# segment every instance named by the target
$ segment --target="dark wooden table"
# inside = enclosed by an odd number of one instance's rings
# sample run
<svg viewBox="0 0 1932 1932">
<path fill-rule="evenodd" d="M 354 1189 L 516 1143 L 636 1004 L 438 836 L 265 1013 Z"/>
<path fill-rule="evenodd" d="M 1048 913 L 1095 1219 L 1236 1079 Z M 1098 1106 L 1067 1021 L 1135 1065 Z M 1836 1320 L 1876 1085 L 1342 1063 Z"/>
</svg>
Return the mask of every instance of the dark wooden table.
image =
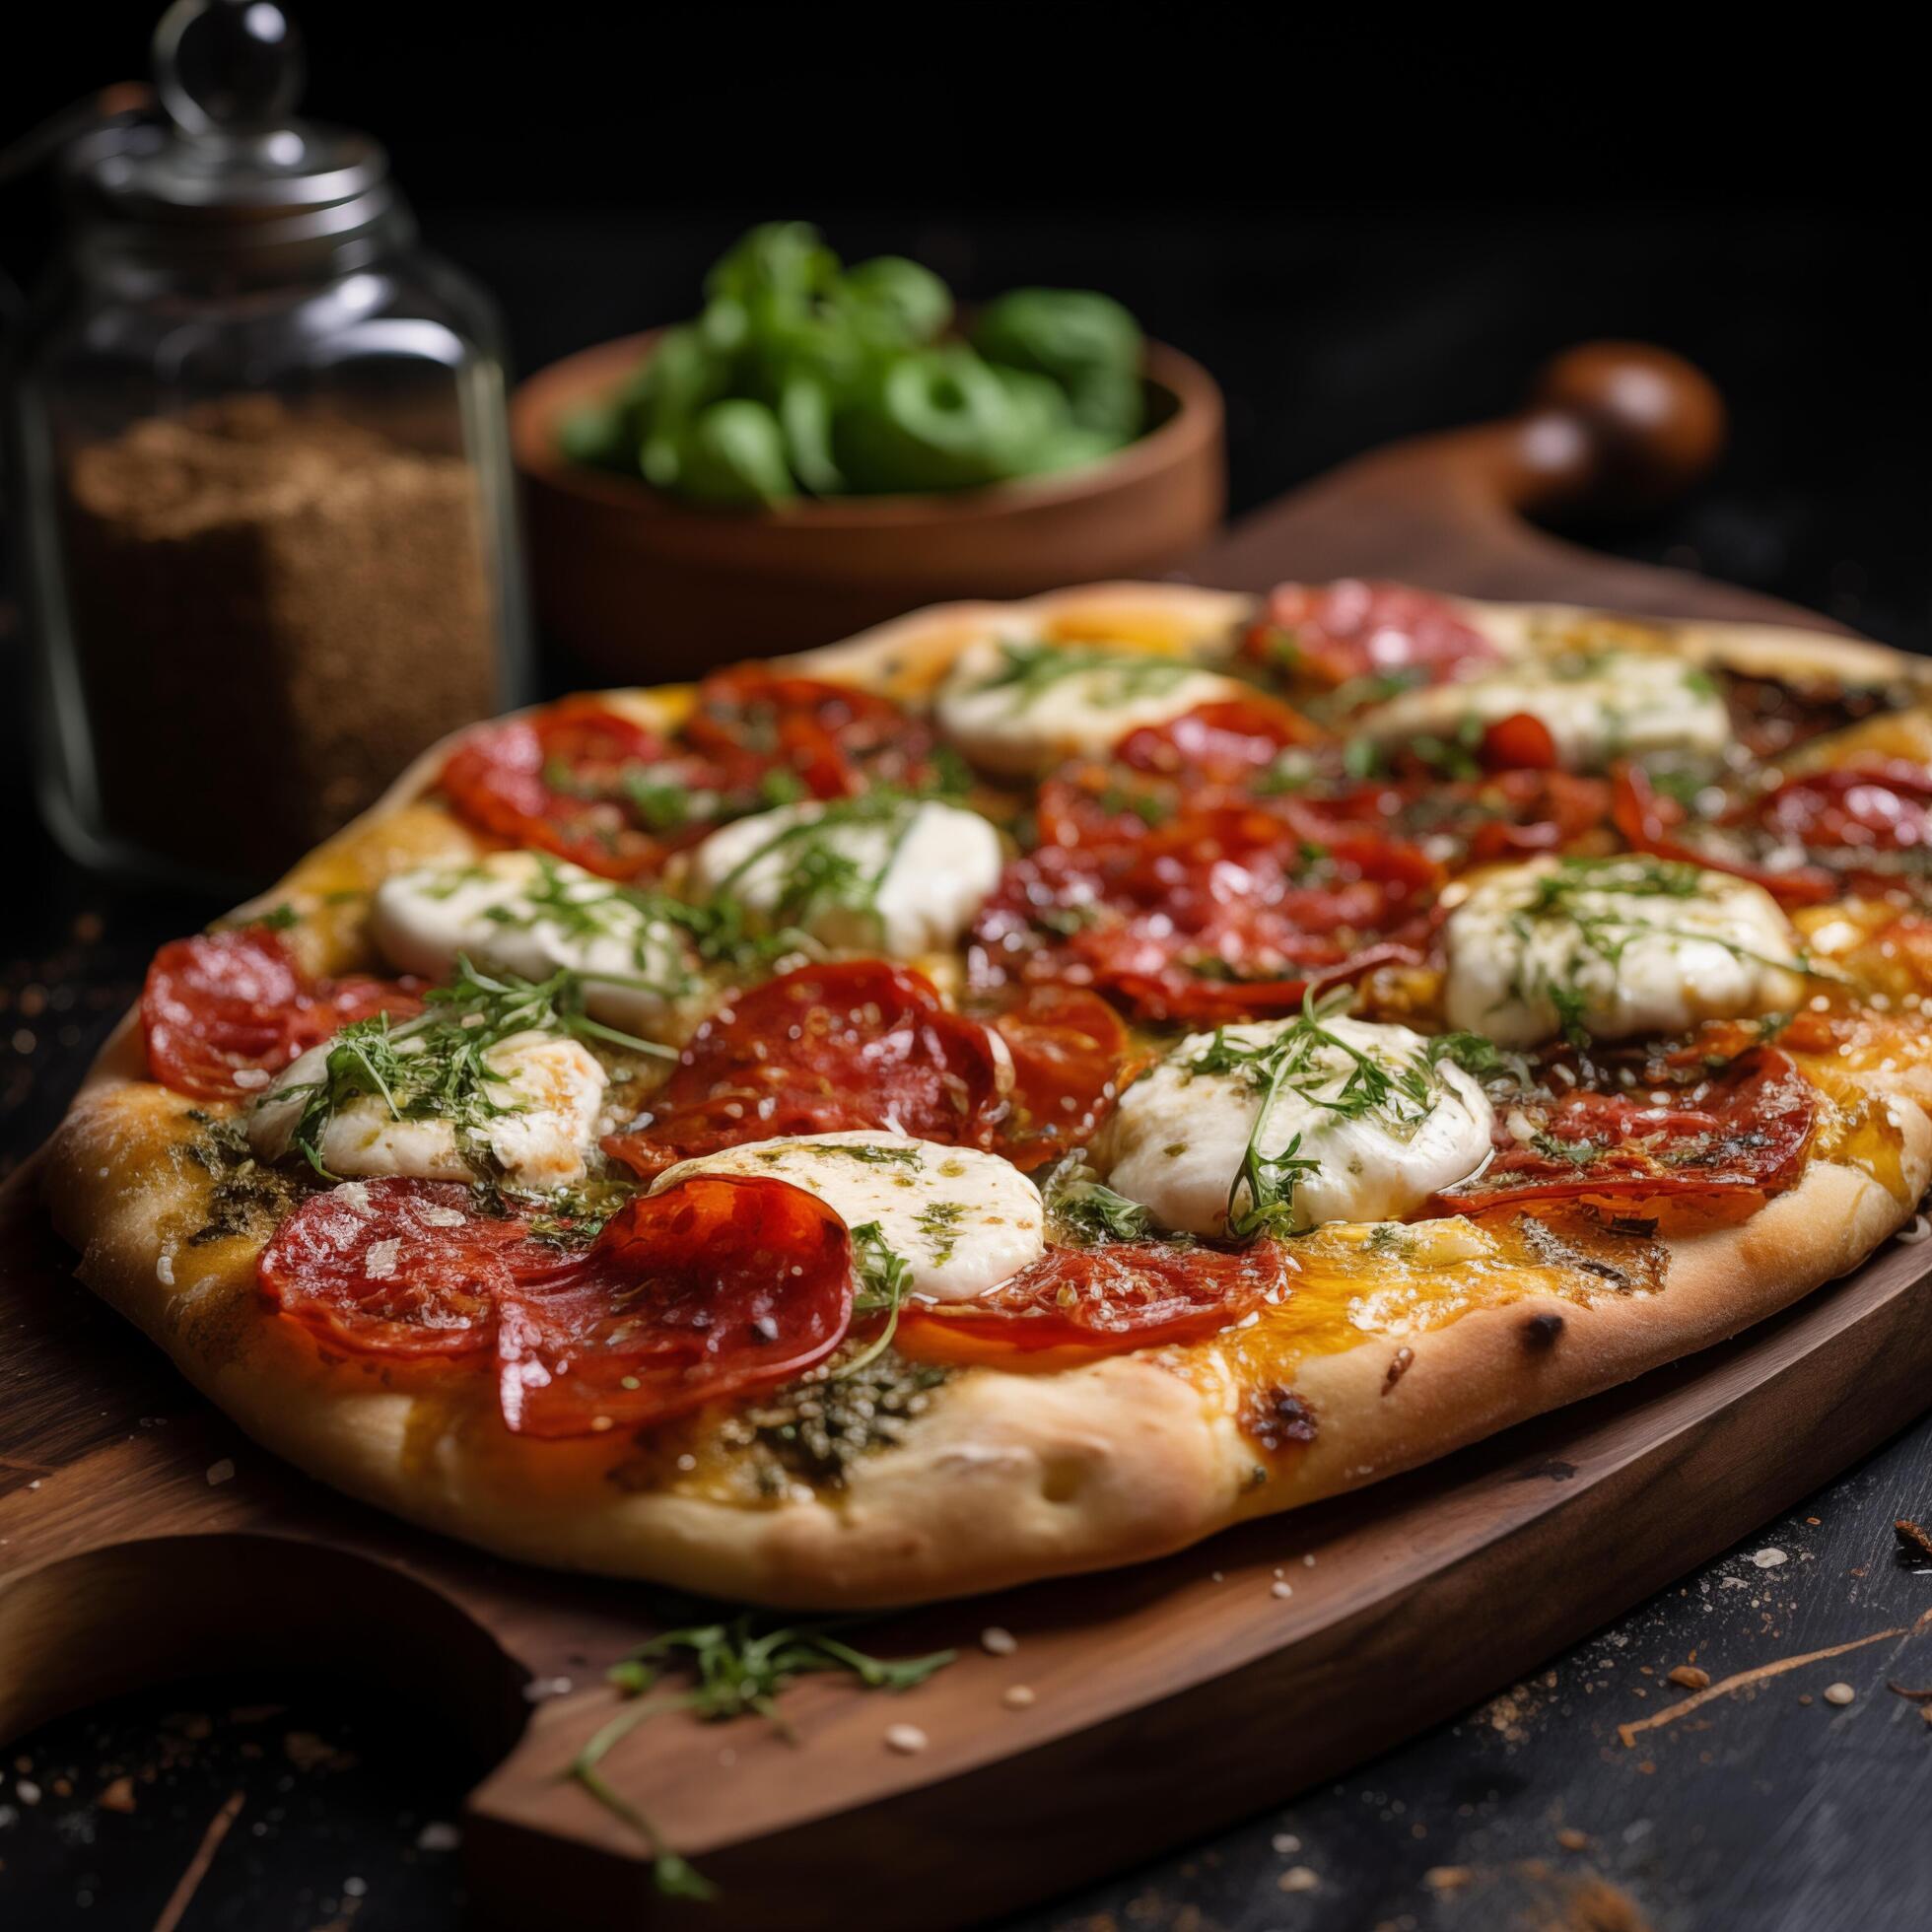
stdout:
<svg viewBox="0 0 1932 1932">
<path fill-rule="evenodd" d="M 1932 1924 L 1932 1725 L 1884 1685 L 1892 1645 L 1878 1644 L 1782 1674 L 1625 1748 L 1617 1731 L 1680 1694 L 1665 1673 L 1689 1663 L 1716 1678 L 1851 1641 L 1932 1611 L 1932 1567 L 1895 1554 L 1894 1518 L 1932 1518 L 1932 1423 L 1922 1423 L 1790 1514 L 1489 1703 L 1281 1812 L 1022 1920 L 1023 1932 L 1271 1932 L 1546 1927 L 1571 1932 L 1903 1931 Z M 1658 337 L 1711 369 L 1739 418 L 1732 457 L 1697 497 L 1643 526 L 1592 534 L 1628 555 L 1681 563 L 1808 603 L 1890 642 L 1928 649 L 1922 474 L 1926 377 L 1902 305 L 1853 299 L 1846 279 L 1898 240 L 1831 213 L 1643 213 L 1370 215 L 1279 212 L 1054 221 L 827 219 L 850 253 L 888 246 L 926 254 L 973 293 L 1037 279 L 1103 284 L 1216 370 L 1229 392 L 1236 507 L 1258 503 L 1373 441 L 1507 409 L 1528 368 L 1562 343 L 1605 332 Z M 478 1766 L 428 1720 L 374 1707 L 354 1684 L 306 1674 L 299 1656 L 272 1682 L 209 1679 L 65 1719 L 0 1755 L 0 1927 L 264 1932 L 436 1932 L 462 1919 L 452 1821 Z M 0 1172 L 26 1155 L 53 1123 L 97 1041 L 132 997 L 152 947 L 219 909 L 81 878 L 39 837 L 26 794 L 18 655 L 6 650 L 0 709 L 0 798 L 14 831 L 0 953 Z M 431 232 L 502 292 L 524 365 L 673 311 L 736 217 L 648 226 L 608 216 L 590 222 L 432 214 Z M 176 1922 L 165 1912 L 187 1878 L 193 1895 Z"/>
</svg>

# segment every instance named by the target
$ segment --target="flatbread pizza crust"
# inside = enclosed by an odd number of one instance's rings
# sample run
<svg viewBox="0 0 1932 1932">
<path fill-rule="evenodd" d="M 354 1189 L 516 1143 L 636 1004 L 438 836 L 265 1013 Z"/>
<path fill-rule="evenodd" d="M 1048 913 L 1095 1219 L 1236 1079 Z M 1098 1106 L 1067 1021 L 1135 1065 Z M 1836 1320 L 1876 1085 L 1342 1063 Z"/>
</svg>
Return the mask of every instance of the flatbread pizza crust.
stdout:
<svg viewBox="0 0 1932 1932">
<path fill-rule="evenodd" d="M 885 1607 L 1155 1557 L 1230 1525 L 1362 1485 L 1734 1335 L 1856 1266 L 1908 1221 L 1932 1175 L 1932 1124 L 1898 1079 L 1872 1074 L 1898 1162 L 1886 1185 L 1855 1165 L 1814 1158 L 1798 1186 L 1740 1223 L 1657 1241 L 1661 1277 L 1630 1287 L 1582 1267 L 1527 1270 L 1515 1288 L 1342 1346 L 1298 1354 L 1283 1387 L 1267 1386 L 1221 1339 L 1055 1370 L 959 1369 L 933 1391 L 899 1442 L 858 1458 L 839 1490 L 794 1484 L 752 1500 L 708 1478 L 671 1473 L 624 1435 L 533 1442 L 502 1427 L 490 1379 L 326 1354 L 305 1334 L 264 1314 L 254 1279 L 259 1238 L 188 1239 L 207 1220 L 208 1176 L 184 1150 L 211 1109 L 149 1081 L 137 1020 L 130 1014 L 103 1052 L 55 1139 L 44 1172 L 55 1225 L 81 1252 L 80 1277 L 160 1345 L 188 1378 L 257 1441 L 321 1480 L 417 1522 L 518 1558 L 799 1608 Z M 904 696 L 929 691 L 960 650 L 989 629 L 1123 637 L 1175 651 L 1245 616 L 1252 600 L 1181 586 L 1106 585 L 1014 604 L 958 604 L 919 613 L 790 664 Z M 341 972 L 371 963 L 355 896 L 403 866 L 476 855 L 487 845 L 428 796 L 448 745 L 420 758 L 380 803 L 300 864 L 256 905 L 292 904 L 309 915 L 291 934 L 310 971 Z M 1835 674 L 1923 681 L 1923 667 L 1884 649 L 1765 626 L 1673 626 L 1690 653 L 1748 670 Z M 689 701 L 676 690 L 606 694 L 606 702 L 663 724 Z M 1490 625 L 1569 622 L 1588 613 L 1469 605 Z M 1278 1440 L 1253 1426 L 1256 1398 L 1286 1398 Z"/>
</svg>

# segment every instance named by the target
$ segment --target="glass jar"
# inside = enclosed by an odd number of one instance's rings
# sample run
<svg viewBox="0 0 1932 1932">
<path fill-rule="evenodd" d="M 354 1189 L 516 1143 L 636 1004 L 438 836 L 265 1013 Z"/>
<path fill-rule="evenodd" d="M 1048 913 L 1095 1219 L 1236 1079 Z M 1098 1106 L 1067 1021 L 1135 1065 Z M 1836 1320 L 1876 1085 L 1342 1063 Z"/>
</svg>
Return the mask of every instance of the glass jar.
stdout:
<svg viewBox="0 0 1932 1932">
<path fill-rule="evenodd" d="M 423 252 L 380 147 L 363 135 L 289 119 L 302 75 L 296 30 L 265 0 L 178 0 L 156 32 L 156 82 L 165 116 L 98 131 L 71 149 L 61 172 L 70 218 L 64 259 L 27 320 L 9 393 L 29 622 L 38 667 L 36 737 L 42 807 L 63 846 L 83 862 L 210 885 L 256 886 L 377 797 L 412 758 L 453 727 L 521 700 L 527 675 L 527 626 L 517 556 L 498 327 L 487 298 L 455 270 Z"/>
</svg>

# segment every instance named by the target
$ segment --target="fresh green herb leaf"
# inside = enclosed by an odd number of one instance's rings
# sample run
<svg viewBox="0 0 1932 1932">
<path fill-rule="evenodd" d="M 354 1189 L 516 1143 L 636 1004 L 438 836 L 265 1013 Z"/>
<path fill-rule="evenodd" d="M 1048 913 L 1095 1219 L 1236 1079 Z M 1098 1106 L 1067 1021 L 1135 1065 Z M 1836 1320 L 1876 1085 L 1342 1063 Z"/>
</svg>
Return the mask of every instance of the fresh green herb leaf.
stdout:
<svg viewBox="0 0 1932 1932">
<path fill-rule="evenodd" d="M 863 1689 L 897 1693 L 912 1689 L 956 1659 L 952 1649 L 904 1660 L 877 1659 L 833 1634 L 844 1626 L 834 1623 L 771 1626 L 754 1612 L 733 1619 L 667 1631 L 640 1645 L 607 1672 L 607 1679 L 629 1701 L 587 1741 L 564 1772 L 654 1847 L 654 1882 L 660 1894 L 702 1899 L 714 1897 L 716 1889 L 669 1846 L 650 1819 L 612 1787 L 599 1768 L 610 1751 L 643 1722 L 667 1710 L 683 1709 L 701 1721 L 722 1723 L 752 1713 L 764 1716 L 789 1740 L 792 1735 L 777 1710 L 777 1698 L 801 1676 L 831 1672 L 847 1673 Z"/>
</svg>

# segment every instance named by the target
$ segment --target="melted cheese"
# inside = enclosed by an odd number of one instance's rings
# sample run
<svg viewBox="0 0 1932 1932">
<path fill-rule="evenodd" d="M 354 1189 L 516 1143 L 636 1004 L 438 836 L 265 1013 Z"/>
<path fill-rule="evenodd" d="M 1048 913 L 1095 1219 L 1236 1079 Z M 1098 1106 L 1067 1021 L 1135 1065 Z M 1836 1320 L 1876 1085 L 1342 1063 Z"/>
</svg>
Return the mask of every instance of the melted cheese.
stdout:
<svg viewBox="0 0 1932 1932">
<path fill-rule="evenodd" d="M 912 958 L 953 947 L 999 880 L 1003 861 L 997 831 L 980 814 L 942 802 L 902 800 L 881 806 L 858 799 L 792 804 L 736 821 L 713 833 L 692 856 L 687 878 L 694 895 L 733 898 L 768 926 L 795 926 L 833 947 Z"/>
<path fill-rule="evenodd" d="M 1280 1178 L 1287 1205 L 1278 1225 L 1286 1232 L 1336 1220 L 1369 1221 L 1400 1218 L 1436 1191 L 1465 1179 L 1484 1164 L 1490 1145 L 1491 1108 L 1480 1086 L 1451 1063 L 1430 1066 L 1425 1039 L 1405 1027 L 1333 1017 L 1315 1032 L 1300 1018 L 1236 1026 L 1190 1036 L 1124 1095 L 1099 1148 L 1110 1187 L 1147 1208 L 1165 1227 L 1208 1237 L 1220 1236 L 1254 1205 L 1242 1169 L 1251 1147 L 1267 1162 L 1288 1157 L 1307 1164 Z M 1392 1085 L 1382 1100 L 1364 1106 L 1363 1058 Z M 1221 1071 L 1207 1065 L 1229 1048 L 1247 1063 Z M 1279 1079 L 1271 1078 L 1274 1065 L 1285 1057 Z"/>
<path fill-rule="evenodd" d="M 545 1192 L 583 1179 L 595 1138 L 607 1078 L 597 1060 L 578 1042 L 532 1030 L 503 1040 L 482 1057 L 498 1078 L 488 1089 L 494 1111 L 480 1125 L 468 1145 L 452 1121 L 435 1116 L 397 1119 L 380 1094 L 358 1095 L 329 1114 L 317 1148 L 323 1165 L 333 1175 L 362 1178 L 387 1176 L 471 1182 L 499 1176 L 520 1191 Z M 299 1057 L 251 1108 L 246 1128 L 256 1157 L 270 1163 L 290 1155 L 305 1111 L 324 1073 L 333 1042 L 324 1042 Z M 407 1039 L 396 1046 L 400 1055 L 413 1050 Z"/>
<path fill-rule="evenodd" d="M 1142 651 L 1084 644 L 1051 645 L 992 641 L 965 652 L 934 703 L 940 730 L 976 765 L 999 776 L 1040 776 L 1070 757 L 1103 757 L 1133 728 L 1167 722 L 1204 704 L 1240 696 L 1246 687 L 1182 659 Z"/>
<path fill-rule="evenodd" d="M 701 989 L 695 955 L 678 926 L 652 915 L 623 889 L 566 861 L 532 851 L 495 853 L 470 863 L 419 867 L 387 877 L 375 895 L 372 918 L 376 942 L 394 967 L 436 979 L 446 978 L 463 955 L 483 967 L 542 982 L 563 968 L 585 974 L 584 1006 L 593 1016 L 634 1034 L 657 1038 L 673 1027 L 676 1006 Z"/>
<path fill-rule="evenodd" d="M 1703 1019 L 1758 1014 L 1797 1004 L 1803 986 L 1785 963 L 1796 961 L 1797 936 L 1780 909 L 1761 887 L 1723 874 L 1637 858 L 1595 862 L 1542 860 L 1493 872 L 1476 884 L 1447 921 L 1445 1009 L 1450 1023 L 1520 1049 L 1559 1038 L 1568 1022 L 1597 1039 L 1680 1034 Z"/>
<path fill-rule="evenodd" d="M 1608 650 L 1579 656 L 1520 659 L 1487 668 L 1469 678 L 1408 691 L 1365 714 L 1359 728 L 1378 743 L 1402 743 L 1422 735 L 1450 740 L 1471 721 L 1483 727 L 1523 713 L 1536 718 L 1548 728 L 1564 769 L 1595 772 L 1616 758 L 1673 751 L 1715 759 L 1733 742 L 1729 714 L 1708 674 L 1672 656 Z"/>
<path fill-rule="evenodd" d="M 880 1132 L 855 1131 L 762 1141 L 678 1164 L 657 1179 L 654 1193 L 699 1171 L 773 1177 L 817 1194 L 853 1229 L 875 1223 L 884 1246 L 910 1268 L 910 1292 L 932 1301 L 969 1301 L 1000 1285 L 1039 1257 L 1043 1250 L 1043 1206 L 1037 1187 L 1009 1163 L 995 1155 Z"/>
</svg>

